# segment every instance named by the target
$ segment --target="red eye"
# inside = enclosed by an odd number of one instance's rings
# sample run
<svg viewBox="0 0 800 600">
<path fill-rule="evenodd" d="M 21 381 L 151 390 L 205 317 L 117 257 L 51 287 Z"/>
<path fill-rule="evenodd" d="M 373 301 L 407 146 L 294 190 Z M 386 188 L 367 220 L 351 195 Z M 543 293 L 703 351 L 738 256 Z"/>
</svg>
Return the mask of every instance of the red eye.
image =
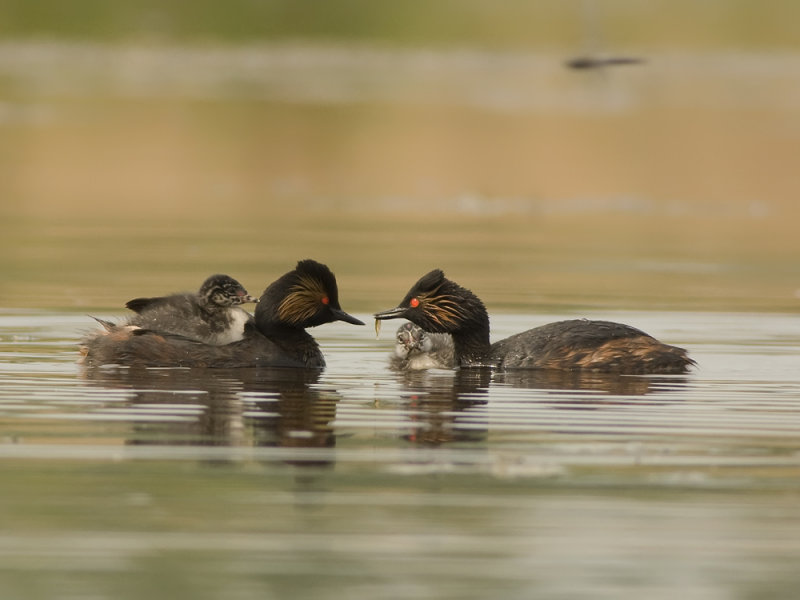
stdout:
<svg viewBox="0 0 800 600">
<path fill-rule="evenodd" d="M 321 300 L 322 304 L 327 305 L 328 305 L 330 301 L 328 297 L 327 296 L 323 296 Z"/>
<path fill-rule="evenodd" d="M 418 298 L 415 297 L 410 300 L 410 305 L 413 309 L 414 308 L 418 307 L 420 303 L 418 299 Z"/>
</svg>

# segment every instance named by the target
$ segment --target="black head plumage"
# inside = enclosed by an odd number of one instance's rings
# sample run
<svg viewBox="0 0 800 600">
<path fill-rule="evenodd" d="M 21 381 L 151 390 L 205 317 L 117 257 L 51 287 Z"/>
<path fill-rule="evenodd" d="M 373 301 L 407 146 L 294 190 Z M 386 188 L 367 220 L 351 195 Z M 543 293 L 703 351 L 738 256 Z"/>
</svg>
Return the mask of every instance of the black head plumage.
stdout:
<svg viewBox="0 0 800 600">
<path fill-rule="evenodd" d="M 484 305 L 471 291 L 446 278 L 442 270 L 434 269 L 419 279 L 412 287 L 397 308 L 375 314 L 376 319 L 406 318 L 426 331 L 437 333 L 451 333 L 461 330 L 466 326 L 489 321 Z"/>
<path fill-rule="evenodd" d="M 256 323 L 260 329 L 265 330 L 278 326 L 302 329 L 340 320 L 355 324 L 364 325 L 361 321 L 344 312 L 339 305 L 338 288 L 334 275 L 326 265 L 307 258 L 298 262 L 294 270 L 287 273 L 268 286 L 262 295 L 255 312 Z"/>
</svg>

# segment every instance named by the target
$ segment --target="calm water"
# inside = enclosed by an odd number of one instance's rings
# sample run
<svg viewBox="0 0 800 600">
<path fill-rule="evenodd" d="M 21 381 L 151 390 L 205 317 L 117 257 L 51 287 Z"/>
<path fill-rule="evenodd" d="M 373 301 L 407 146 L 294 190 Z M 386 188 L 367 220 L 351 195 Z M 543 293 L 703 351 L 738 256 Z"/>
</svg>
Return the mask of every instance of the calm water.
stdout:
<svg viewBox="0 0 800 600">
<path fill-rule="evenodd" d="M 800 555 L 800 317 L 776 314 L 653 312 L 586 315 L 622 320 L 689 349 L 701 367 L 687 376 L 609 378 L 439 372 L 399 376 L 386 368 L 394 330 L 387 322 L 377 342 L 372 329 L 336 324 L 314 329 L 329 362 L 324 373 L 157 370 L 135 376 L 113 368 L 86 379 L 76 364 L 76 341 L 93 323 L 85 314 L 9 309 L 0 313 L 0 467 L 4 489 L 0 497 L 0 598 L 264 598 L 277 597 L 486 598 L 672 598 L 678 590 L 687 598 L 795 597 Z M 567 315 L 500 315 L 492 318 L 495 338 Z"/>
</svg>

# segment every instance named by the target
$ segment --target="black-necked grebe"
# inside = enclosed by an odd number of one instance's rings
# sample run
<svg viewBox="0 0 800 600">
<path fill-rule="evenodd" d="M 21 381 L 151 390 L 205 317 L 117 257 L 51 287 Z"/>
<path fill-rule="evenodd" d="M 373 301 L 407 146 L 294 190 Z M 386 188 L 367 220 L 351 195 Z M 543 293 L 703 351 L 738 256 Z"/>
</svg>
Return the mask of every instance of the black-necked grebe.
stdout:
<svg viewBox="0 0 800 600">
<path fill-rule="evenodd" d="M 455 366 L 453 341 L 449 334 L 427 332 L 413 323 L 409 322 L 400 326 L 396 333 L 396 343 L 390 359 L 390 368 L 399 371 L 435 369 L 451 369 Z"/>
<path fill-rule="evenodd" d="M 547 324 L 490 344 L 489 317 L 481 300 L 472 292 L 447 279 L 441 270 L 436 269 L 422 277 L 411 289 L 398 307 L 375 314 L 376 320 L 405 318 L 431 333 L 451 333 L 455 347 L 455 362 L 462 367 L 489 367 L 501 369 L 532 368 L 571 370 L 588 370 L 629 374 L 660 373 L 685 373 L 694 362 L 684 349 L 664 344 L 634 327 L 613 322 L 578 319 Z"/>
<path fill-rule="evenodd" d="M 238 281 L 227 275 L 215 274 L 206 279 L 197 293 L 187 293 L 158 297 L 133 299 L 126 303 L 126 307 L 138 313 L 129 319 L 128 325 L 181 336 L 213 345 L 221 345 L 240 340 L 244 337 L 245 324 L 252 319 L 251 315 L 238 306 L 245 303 L 257 302 Z"/>
<path fill-rule="evenodd" d="M 281 277 L 266 288 L 256 307 L 254 320 L 246 325 L 243 339 L 224 345 L 211 345 L 181 336 L 126 324 L 116 325 L 102 321 L 103 329 L 91 333 L 82 340 L 83 363 L 89 368 L 106 364 L 115 364 L 138 367 L 208 367 L 227 368 L 250 367 L 290 367 L 321 368 L 325 366 L 325 361 L 317 343 L 304 329 L 339 320 L 359 325 L 364 323 L 341 310 L 336 279 L 328 267 L 313 260 L 298 261 L 295 269 Z"/>
</svg>

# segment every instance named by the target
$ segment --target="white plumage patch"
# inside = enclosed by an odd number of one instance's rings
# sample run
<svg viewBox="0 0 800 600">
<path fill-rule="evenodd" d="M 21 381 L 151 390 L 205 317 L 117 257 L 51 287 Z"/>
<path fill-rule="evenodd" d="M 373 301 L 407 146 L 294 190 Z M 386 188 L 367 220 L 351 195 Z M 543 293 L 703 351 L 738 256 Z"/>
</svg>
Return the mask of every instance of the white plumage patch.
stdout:
<svg viewBox="0 0 800 600">
<path fill-rule="evenodd" d="M 241 309 L 229 309 L 230 323 L 226 330 L 214 336 L 214 345 L 222 345 L 234 342 L 243 339 L 244 329 L 246 323 L 251 317 L 247 312 Z"/>
</svg>

